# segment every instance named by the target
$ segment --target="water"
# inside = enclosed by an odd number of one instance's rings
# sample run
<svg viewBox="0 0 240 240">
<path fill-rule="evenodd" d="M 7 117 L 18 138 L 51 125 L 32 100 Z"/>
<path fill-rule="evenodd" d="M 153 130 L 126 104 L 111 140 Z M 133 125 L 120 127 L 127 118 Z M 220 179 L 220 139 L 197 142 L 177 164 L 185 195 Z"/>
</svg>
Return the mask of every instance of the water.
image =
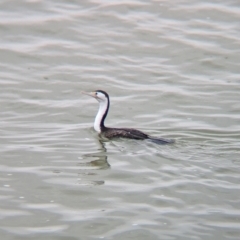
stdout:
<svg viewBox="0 0 240 240">
<path fill-rule="evenodd" d="M 67 240 L 84 239 L 184 239 L 240 239 L 240 202 L 239 198 L 240 180 L 239 142 L 240 138 L 240 31 L 239 27 L 240 6 L 238 1 L 215 1 L 210 3 L 206 1 L 85 1 L 13 1 L 0 2 L 0 102 L 1 106 L 0 119 L 0 150 L 1 154 L 0 169 L 0 225 L 1 239 Z M 102 88 L 111 95 L 111 107 L 107 122 L 108 126 L 136 127 L 152 135 L 176 139 L 175 145 L 164 146 L 131 140 L 100 142 L 92 127 L 98 104 L 94 99 L 80 94 L 82 90 L 89 91 Z"/>
</svg>

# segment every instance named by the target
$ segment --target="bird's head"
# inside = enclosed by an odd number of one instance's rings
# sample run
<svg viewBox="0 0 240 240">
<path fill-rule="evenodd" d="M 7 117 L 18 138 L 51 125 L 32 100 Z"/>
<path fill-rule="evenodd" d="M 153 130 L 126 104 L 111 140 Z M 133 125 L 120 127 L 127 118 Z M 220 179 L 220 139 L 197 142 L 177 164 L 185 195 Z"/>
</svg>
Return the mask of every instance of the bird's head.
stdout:
<svg viewBox="0 0 240 240">
<path fill-rule="evenodd" d="M 109 100 L 109 96 L 105 91 L 101 90 L 97 90 L 93 92 L 82 92 L 83 94 L 88 95 L 96 99 L 99 103 L 108 102 Z"/>
</svg>

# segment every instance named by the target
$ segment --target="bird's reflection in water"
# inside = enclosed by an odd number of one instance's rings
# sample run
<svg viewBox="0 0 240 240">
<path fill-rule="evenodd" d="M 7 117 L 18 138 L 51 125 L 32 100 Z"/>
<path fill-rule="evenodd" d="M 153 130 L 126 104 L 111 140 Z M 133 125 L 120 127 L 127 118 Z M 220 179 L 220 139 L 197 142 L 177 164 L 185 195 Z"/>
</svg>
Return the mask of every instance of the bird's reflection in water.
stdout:
<svg viewBox="0 0 240 240">
<path fill-rule="evenodd" d="M 78 163 L 78 166 L 84 167 L 90 169 L 106 169 L 110 168 L 110 165 L 107 160 L 107 156 L 105 155 L 101 155 L 101 153 L 94 153 L 92 154 L 84 154 L 82 157 L 83 160 L 86 160 L 93 159 L 93 160 L 86 162 L 82 163 Z"/>
<path fill-rule="evenodd" d="M 85 175 L 84 180 L 86 176 L 92 177 L 97 176 L 99 176 L 99 172 L 96 172 L 96 170 L 105 170 L 111 167 L 107 160 L 107 155 L 106 153 L 107 151 L 104 145 L 104 143 L 100 138 L 99 140 L 100 146 L 99 150 L 101 151 L 94 153 L 86 154 L 82 155 L 82 160 L 88 160 L 85 162 L 78 163 L 78 166 L 80 166 L 81 172 L 79 172 L 79 179 L 78 183 L 82 185 L 82 184 L 87 185 L 103 185 L 105 182 L 102 180 L 98 180 L 84 181 L 84 184 L 82 180 L 84 175 Z M 85 170 L 89 170 L 89 172 L 87 171 Z"/>
<path fill-rule="evenodd" d="M 107 160 L 107 151 L 104 145 L 104 141 L 101 139 L 99 139 L 100 149 L 99 147 L 100 152 L 87 154 L 82 155 L 82 159 L 84 160 L 88 160 L 91 159 L 93 160 L 83 163 L 79 163 L 78 165 L 96 169 L 106 169 L 110 168 L 110 165 Z"/>
</svg>

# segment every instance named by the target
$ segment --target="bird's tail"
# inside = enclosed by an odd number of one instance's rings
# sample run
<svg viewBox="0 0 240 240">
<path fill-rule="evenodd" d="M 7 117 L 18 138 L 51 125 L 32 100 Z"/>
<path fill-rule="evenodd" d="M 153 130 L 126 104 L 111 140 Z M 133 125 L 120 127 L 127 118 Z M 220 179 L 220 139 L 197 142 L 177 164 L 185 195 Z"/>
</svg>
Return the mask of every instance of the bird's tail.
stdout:
<svg viewBox="0 0 240 240">
<path fill-rule="evenodd" d="M 148 139 L 152 142 L 156 143 L 157 144 L 161 144 L 159 145 L 164 144 L 171 144 L 175 142 L 173 139 L 167 139 L 155 137 L 149 136 Z"/>
</svg>

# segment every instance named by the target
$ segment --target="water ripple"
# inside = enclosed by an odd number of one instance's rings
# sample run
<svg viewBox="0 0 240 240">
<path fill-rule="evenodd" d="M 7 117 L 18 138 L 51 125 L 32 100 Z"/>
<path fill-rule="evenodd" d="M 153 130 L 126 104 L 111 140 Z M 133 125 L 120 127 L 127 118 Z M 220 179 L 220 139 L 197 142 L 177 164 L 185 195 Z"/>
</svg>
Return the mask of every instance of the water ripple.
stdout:
<svg viewBox="0 0 240 240">
<path fill-rule="evenodd" d="M 0 185 L 1 231 L 3 239 L 44 238 L 49 235 L 51 239 L 104 239 L 160 239 L 193 239 L 239 239 L 239 165 L 239 138 L 240 134 L 239 113 L 240 46 L 239 35 L 239 3 L 235 1 L 226 2 L 220 1 L 212 3 L 204 1 L 158 1 L 144 2 L 135 0 L 115 1 L 40 1 L 36 0 L 18 1 L 13 0 L 0 2 L 0 52 L 1 56 L 0 89 L 0 140 L 1 144 Z M 175 139 L 177 143 L 167 146 L 159 146 L 149 142 L 130 140 L 102 141 L 92 128 L 98 102 L 80 94 L 81 90 L 90 91 L 100 88 L 110 93 L 111 107 L 107 121 L 108 126 L 136 127 L 152 135 Z"/>
</svg>

